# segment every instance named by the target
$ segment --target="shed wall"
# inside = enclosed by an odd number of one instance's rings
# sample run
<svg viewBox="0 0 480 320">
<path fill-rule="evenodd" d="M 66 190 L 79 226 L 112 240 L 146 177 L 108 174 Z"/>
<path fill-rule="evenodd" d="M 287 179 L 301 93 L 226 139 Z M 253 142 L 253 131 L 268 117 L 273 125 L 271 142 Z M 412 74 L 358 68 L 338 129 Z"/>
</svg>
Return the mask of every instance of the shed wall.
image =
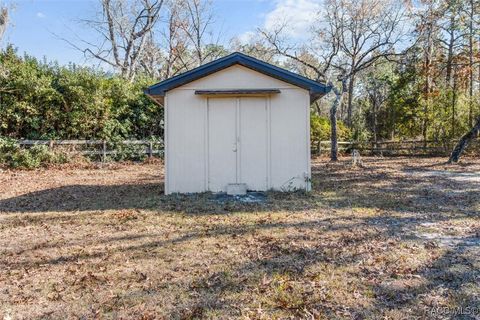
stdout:
<svg viewBox="0 0 480 320">
<path fill-rule="evenodd" d="M 195 90 L 216 89 L 240 89 L 277 88 L 281 90 L 280 94 L 272 95 L 267 98 L 267 118 L 266 129 L 269 133 L 268 152 L 268 189 L 286 190 L 293 189 L 309 189 L 309 184 L 306 178 L 310 176 L 309 113 L 309 95 L 308 91 L 241 66 L 233 66 L 223 70 L 167 92 L 165 102 L 166 131 L 165 140 L 166 173 L 165 193 L 191 193 L 208 191 L 208 99 L 216 99 L 203 96 L 195 95 Z"/>
</svg>

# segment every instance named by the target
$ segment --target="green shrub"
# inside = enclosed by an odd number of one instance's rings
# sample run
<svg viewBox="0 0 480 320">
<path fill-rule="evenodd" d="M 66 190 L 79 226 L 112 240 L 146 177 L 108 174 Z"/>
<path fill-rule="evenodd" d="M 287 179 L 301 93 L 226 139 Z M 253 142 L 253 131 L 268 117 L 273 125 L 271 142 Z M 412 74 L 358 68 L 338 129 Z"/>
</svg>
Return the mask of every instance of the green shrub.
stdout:
<svg viewBox="0 0 480 320">
<path fill-rule="evenodd" d="M 331 131 L 330 120 L 326 117 L 320 116 L 316 113 L 312 112 L 311 115 L 311 139 L 314 141 L 326 141 L 330 140 L 330 129 Z M 338 141 L 349 141 L 351 138 L 351 131 L 341 120 L 337 120 L 337 137 Z"/>
<path fill-rule="evenodd" d="M 20 147 L 16 142 L 14 139 L 4 138 L 0 137 L 0 164 L 4 164 L 9 163 L 12 161 L 12 155 L 13 155 L 19 152 L 20 148 Z"/>
<path fill-rule="evenodd" d="M 34 169 L 51 164 L 59 164 L 68 162 L 68 158 L 66 154 L 52 151 L 45 145 L 36 145 L 29 148 L 21 148 L 15 140 L 7 138 L 0 138 L 0 164 L 10 168 Z"/>
<path fill-rule="evenodd" d="M 40 167 L 41 163 L 41 159 L 37 157 L 35 157 L 35 152 L 31 153 L 29 149 L 19 149 L 19 150 L 11 155 L 11 160 L 7 165 L 12 168 L 16 168 L 33 169 Z"/>
<path fill-rule="evenodd" d="M 319 144 L 320 141 L 330 141 L 330 129 L 331 131 L 330 121 L 327 117 L 321 116 L 314 112 L 311 112 L 310 122 L 311 124 L 310 135 L 311 133 L 311 143 L 313 152 L 318 152 Z M 342 121 L 338 120 L 337 123 L 337 141 L 348 141 L 352 140 L 352 135 L 351 131 Z"/>
<path fill-rule="evenodd" d="M 146 147 L 145 145 L 138 145 L 130 144 L 116 143 L 113 148 L 116 152 L 111 155 L 110 159 L 117 161 L 144 161 L 147 156 L 144 152 Z"/>
<path fill-rule="evenodd" d="M 134 138 L 141 139 L 146 137 L 163 135 L 163 109 L 154 103 L 143 93 L 143 89 L 157 80 L 139 75 L 133 83 L 114 75 L 90 68 L 73 65 L 61 66 L 56 63 L 48 63 L 27 55 L 19 56 L 15 49 L 10 46 L 0 52 L 0 64 L 5 72 L 0 72 L 0 135 L 21 139 L 101 139 L 110 140 Z"/>
</svg>

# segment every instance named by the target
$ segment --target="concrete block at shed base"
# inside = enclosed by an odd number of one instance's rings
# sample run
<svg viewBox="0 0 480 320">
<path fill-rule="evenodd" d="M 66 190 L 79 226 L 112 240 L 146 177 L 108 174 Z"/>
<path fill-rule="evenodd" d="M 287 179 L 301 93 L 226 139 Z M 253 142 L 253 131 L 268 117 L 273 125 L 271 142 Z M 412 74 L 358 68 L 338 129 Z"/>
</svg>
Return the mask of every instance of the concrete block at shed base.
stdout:
<svg viewBox="0 0 480 320">
<path fill-rule="evenodd" d="M 247 185 L 243 183 L 239 183 L 237 184 L 228 184 L 227 187 L 227 194 L 230 195 L 245 195 L 247 192 Z"/>
</svg>

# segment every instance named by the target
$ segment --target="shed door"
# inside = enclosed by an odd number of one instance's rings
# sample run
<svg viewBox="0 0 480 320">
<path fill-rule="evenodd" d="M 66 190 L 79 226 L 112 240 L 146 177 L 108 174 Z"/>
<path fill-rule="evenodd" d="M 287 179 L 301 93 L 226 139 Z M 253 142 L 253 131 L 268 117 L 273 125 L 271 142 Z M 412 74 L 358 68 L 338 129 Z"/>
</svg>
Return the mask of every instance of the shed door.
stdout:
<svg viewBox="0 0 480 320">
<path fill-rule="evenodd" d="M 209 152 L 208 159 L 208 190 L 214 192 L 226 191 L 226 186 L 230 183 L 236 183 L 237 179 L 237 166 L 236 115 L 236 98 L 212 98 L 208 100 L 208 148 Z"/>
<path fill-rule="evenodd" d="M 239 98 L 208 98 L 208 190 L 215 192 L 224 192 L 229 183 L 246 183 L 248 190 L 255 190 L 260 191 L 267 190 L 267 120 L 266 97 L 243 97 Z"/>
<path fill-rule="evenodd" d="M 267 107 L 266 98 L 262 97 L 241 97 L 239 109 L 240 116 L 239 125 L 240 129 L 239 136 L 240 137 L 239 178 L 241 183 L 246 183 L 249 190 L 253 190 L 262 191 L 267 190 Z"/>
</svg>

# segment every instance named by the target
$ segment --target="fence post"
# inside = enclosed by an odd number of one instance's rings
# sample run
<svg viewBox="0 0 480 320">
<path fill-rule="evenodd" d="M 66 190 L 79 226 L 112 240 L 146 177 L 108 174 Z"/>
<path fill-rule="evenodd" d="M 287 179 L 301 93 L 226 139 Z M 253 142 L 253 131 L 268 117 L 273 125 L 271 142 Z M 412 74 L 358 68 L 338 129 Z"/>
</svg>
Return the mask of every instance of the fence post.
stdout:
<svg viewBox="0 0 480 320">
<path fill-rule="evenodd" d="M 53 149 L 54 144 L 54 140 L 50 140 L 49 143 L 48 147 L 49 145 L 49 150 L 52 151 Z"/>
<path fill-rule="evenodd" d="M 149 141 L 148 150 L 148 157 L 151 158 L 152 158 L 153 154 L 153 142 L 151 141 Z"/>
<path fill-rule="evenodd" d="M 103 140 L 102 156 L 102 162 L 106 162 L 106 161 L 107 145 L 106 140 Z"/>
</svg>

